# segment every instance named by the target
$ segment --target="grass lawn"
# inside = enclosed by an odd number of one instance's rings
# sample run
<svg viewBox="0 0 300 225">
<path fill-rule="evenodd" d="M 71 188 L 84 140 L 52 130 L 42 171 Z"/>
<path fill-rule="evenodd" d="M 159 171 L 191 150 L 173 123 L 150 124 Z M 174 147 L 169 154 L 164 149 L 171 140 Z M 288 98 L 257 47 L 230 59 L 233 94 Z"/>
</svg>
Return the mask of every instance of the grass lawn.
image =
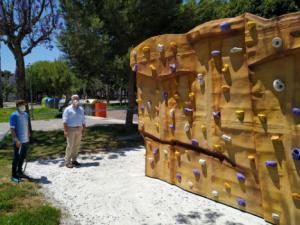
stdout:
<svg viewBox="0 0 300 225">
<path fill-rule="evenodd" d="M 121 106 L 118 102 L 117 104 L 109 104 L 107 107 L 108 110 L 126 110 L 128 106 L 127 104 L 122 104 Z"/>
<path fill-rule="evenodd" d="M 40 186 L 36 183 L 24 182 L 20 184 L 14 184 L 10 182 L 12 153 L 11 138 L 9 134 L 0 144 L 0 224 L 15 225 L 58 225 L 61 214 L 60 210 L 52 207 L 48 204 L 45 204 L 45 200 L 39 191 Z M 81 153 L 87 153 L 103 151 L 108 151 L 112 149 L 127 147 L 134 147 L 143 144 L 143 140 L 137 131 L 137 125 L 131 131 L 127 131 L 123 125 L 102 125 L 104 126 L 91 127 L 87 129 L 87 133 L 82 142 Z M 46 158 L 55 158 L 59 156 L 63 156 L 65 151 L 65 140 L 63 136 L 63 131 L 35 131 L 33 134 L 33 142 L 31 146 L 30 160 L 34 160 Z"/>
<path fill-rule="evenodd" d="M 34 120 L 44 120 L 56 118 L 59 113 L 57 109 L 45 108 L 34 108 Z M 0 122 L 8 122 L 9 120 L 10 114 L 17 110 L 14 108 L 0 108 Z"/>
</svg>

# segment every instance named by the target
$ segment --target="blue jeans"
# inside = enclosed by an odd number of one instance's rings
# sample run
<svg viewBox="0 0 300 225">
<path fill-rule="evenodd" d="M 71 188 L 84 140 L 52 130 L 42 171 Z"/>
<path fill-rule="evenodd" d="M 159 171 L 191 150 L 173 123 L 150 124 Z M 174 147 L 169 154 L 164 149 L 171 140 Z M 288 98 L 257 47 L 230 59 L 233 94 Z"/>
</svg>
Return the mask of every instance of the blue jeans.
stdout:
<svg viewBox="0 0 300 225">
<path fill-rule="evenodd" d="M 22 169 L 24 161 L 26 157 L 29 146 L 29 142 L 27 143 L 23 143 L 21 147 L 21 149 L 17 148 L 17 147 L 14 143 L 14 156 L 12 164 L 12 176 L 14 177 L 18 177 L 18 173 L 21 173 L 22 175 Z"/>
</svg>

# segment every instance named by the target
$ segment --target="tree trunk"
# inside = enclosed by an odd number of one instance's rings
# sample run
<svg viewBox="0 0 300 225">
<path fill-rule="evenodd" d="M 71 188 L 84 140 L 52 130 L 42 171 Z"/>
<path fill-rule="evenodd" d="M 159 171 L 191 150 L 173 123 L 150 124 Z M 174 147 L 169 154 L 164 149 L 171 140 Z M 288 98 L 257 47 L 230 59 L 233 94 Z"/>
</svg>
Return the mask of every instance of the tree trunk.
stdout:
<svg viewBox="0 0 300 225">
<path fill-rule="evenodd" d="M 106 97 L 107 107 L 109 105 L 110 99 L 109 86 L 110 85 L 105 85 L 106 93 Z"/>
<path fill-rule="evenodd" d="M 126 129 L 131 129 L 133 124 L 133 117 L 135 105 L 135 86 L 134 88 L 135 82 L 135 75 L 134 73 L 130 73 L 128 83 L 128 105 L 126 117 Z"/>
</svg>

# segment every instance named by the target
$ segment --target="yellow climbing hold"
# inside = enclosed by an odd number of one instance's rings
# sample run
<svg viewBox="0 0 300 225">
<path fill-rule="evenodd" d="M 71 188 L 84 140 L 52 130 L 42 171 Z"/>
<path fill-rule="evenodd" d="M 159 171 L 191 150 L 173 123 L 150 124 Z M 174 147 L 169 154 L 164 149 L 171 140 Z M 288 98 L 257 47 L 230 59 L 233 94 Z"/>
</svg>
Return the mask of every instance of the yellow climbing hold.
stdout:
<svg viewBox="0 0 300 225">
<path fill-rule="evenodd" d="M 280 141 L 281 139 L 279 135 L 272 135 L 271 138 L 272 141 Z"/>
<path fill-rule="evenodd" d="M 251 155 L 250 156 L 249 154 L 248 159 L 252 161 L 255 160 L 255 156 Z"/>
<path fill-rule="evenodd" d="M 225 182 L 224 185 L 226 190 L 227 190 L 231 189 L 231 185 L 229 183 Z"/>
<path fill-rule="evenodd" d="M 174 99 L 177 100 L 179 99 L 179 95 L 178 94 L 174 94 Z"/>
<path fill-rule="evenodd" d="M 205 125 L 201 125 L 201 129 L 204 134 L 207 132 L 207 129 Z"/>
<path fill-rule="evenodd" d="M 238 119 L 242 121 L 244 118 L 244 110 L 236 110 L 235 112 Z"/>
<path fill-rule="evenodd" d="M 267 119 L 267 117 L 264 113 L 260 113 L 259 112 L 258 117 L 262 123 L 265 123 Z"/>
<path fill-rule="evenodd" d="M 248 21 L 247 23 L 247 27 L 249 30 L 253 29 L 256 25 L 257 24 L 253 21 Z"/>
<path fill-rule="evenodd" d="M 214 151 L 219 152 L 224 152 L 222 146 L 218 144 L 215 144 L 213 147 Z"/>
<path fill-rule="evenodd" d="M 195 96 L 194 92 L 190 92 L 189 94 L 189 98 L 192 100 L 193 100 Z"/>
<path fill-rule="evenodd" d="M 229 65 L 228 64 L 224 64 L 223 69 L 222 67 L 222 71 L 223 73 L 228 72 L 229 69 Z"/>
<path fill-rule="evenodd" d="M 146 55 L 150 53 L 150 48 L 147 46 L 143 47 L 143 51 L 142 49 L 144 55 Z"/>
<path fill-rule="evenodd" d="M 300 201 L 300 194 L 298 193 L 292 193 L 292 198 L 295 200 Z"/>
<path fill-rule="evenodd" d="M 230 86 L 226 85 L 224 85 L 221 87 L 223 92 L 226 93 L 228 93 L 230 90 Z"/>
</svg>

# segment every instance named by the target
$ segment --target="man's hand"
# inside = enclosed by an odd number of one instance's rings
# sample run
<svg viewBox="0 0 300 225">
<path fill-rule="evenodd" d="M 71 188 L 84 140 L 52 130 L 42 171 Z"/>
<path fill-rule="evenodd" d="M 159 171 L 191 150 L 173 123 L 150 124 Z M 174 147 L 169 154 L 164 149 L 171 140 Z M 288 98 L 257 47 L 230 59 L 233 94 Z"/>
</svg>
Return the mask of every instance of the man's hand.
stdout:
<svg viewBox="0 0 300 225">
<path fill-rule="evenodd" d="M 64 130 L 64 136 L 66 139 L 68 135 L 68 131 L 66 130 Z"/>
<path fill-rule="evenodd" d="M 19 148 L 20 148 L 21 144 L 21 143 L 18 139 L 14 140 L 16 141 L 16 147 Z"/>
</svg>

